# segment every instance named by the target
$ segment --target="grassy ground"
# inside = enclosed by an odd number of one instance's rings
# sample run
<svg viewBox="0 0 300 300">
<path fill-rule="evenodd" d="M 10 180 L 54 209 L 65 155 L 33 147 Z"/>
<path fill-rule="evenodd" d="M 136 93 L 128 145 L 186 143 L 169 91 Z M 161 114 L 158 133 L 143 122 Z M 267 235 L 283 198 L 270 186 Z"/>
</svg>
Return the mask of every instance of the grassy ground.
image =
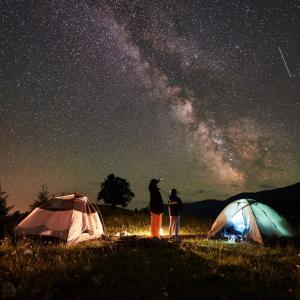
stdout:
<svg viewBox="0 0 300 300">
<path fill-rule="evenodd" d="M 281 247 L 264 247 L 243 243 L 232 244 L 222 241 L 214 241 L 201 238 L 189 238 L 176 242 L 168 239 L 156 240 L 145 238 L 126 237 L 122 238 L 111 237 L 100 241 L 92 241 L 69 247 L 62 244 L 42 244 L 24 240 L 14 245 L 8 240 L 4 240 L 0 247 L 0 298 L 39 299 L 200 299 L 300 299 L 300 249 L 292 245 Z M 120 214 L 113 212 L 105 216 L 108 233 L 113 234 L 125 230 L 134 234 L 149 231 L 148 216 L 140 214 Z M 205 233 L 211 222 L 185 220 L 185 233 Z"/>
<path fill-rule="evenodd" d="M 111 210 L 110 207 L 102 207 L 101 210 L 103 214 L 104 221 L 106 228 L 106 233 L 109 235 L 114 235 L 121 232 L 126 232 L 131 234 L 140 235 L 149 235 L 150 231 L 150 217 L 149 212 L 142 213 L 138 212 L 136 213 L 132 211 L 119 209 Z M 203 220 L 196 218 L 188 216 L 182 218 L 181 223 L 181 234 L 189 234 L 193 233 L 202 234 L 206 234 L 209 230 L 214 220 Z M 164 214 L 163 217 L 162 228 L 164 234 L 168 234 L 168 225 L 169 219 L 168 215 Z"/>
</svg>

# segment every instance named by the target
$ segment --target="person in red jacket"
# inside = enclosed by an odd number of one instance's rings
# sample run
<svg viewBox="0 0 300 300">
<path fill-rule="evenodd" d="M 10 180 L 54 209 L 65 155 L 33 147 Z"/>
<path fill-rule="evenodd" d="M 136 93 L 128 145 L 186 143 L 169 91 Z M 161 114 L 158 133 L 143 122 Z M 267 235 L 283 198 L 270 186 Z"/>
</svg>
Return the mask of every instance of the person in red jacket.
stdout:
<svg viewBox="0 0 300 300">
<path fill-rule="evenodd" d="M 150 198 L 150 202 L 149 204 L 151 216 L 151 236 L 154 237 L 160 238 L 160 232 L 162 223 L 163 205 L 163 200 L 161 194 L 157 185 L 160 181 L 156 179 L 152 179 L 150 182 L 149 186 Z"/>
</svg>

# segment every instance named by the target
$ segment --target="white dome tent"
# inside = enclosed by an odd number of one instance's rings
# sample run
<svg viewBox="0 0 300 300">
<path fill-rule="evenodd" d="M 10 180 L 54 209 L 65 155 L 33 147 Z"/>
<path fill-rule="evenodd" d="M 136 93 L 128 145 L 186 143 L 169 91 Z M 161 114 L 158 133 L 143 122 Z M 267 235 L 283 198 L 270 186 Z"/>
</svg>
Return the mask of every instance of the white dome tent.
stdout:
<svg viewBox="0 0 300 300">
<path fill-rule="evenodd" d="M 286 237 L 290 238 L 296 236 L 296 234 L 284 217 L 278 214 L 275 210 L 268 206 L 250 199 L 241 199 L 233 202 L 226 206 L 217 218 L 208 233 L 208 238 L 212 238 L 218 236 L 237 239 L 241 239 L 246 238 L 254 241 L 260 244 L 263 244 L 263 237 L 273 238 L 274 237 L 280 238 L 281 237 Z"/>
<path fill-rule="evenodd" d="M 100 238 L 104 233 L 103 225 L 101 222 L 98 214 L 96 205 L 91 203 L 86 196 L 74 194 L 64 196 L 54 197 L 33 210 L 23 221 L 19 223 L 15 229 L 16 235 L 31 235 L 52 237 L 57 238 L 69 244 L 75 243 L 92 239 Z"/>
</svg>

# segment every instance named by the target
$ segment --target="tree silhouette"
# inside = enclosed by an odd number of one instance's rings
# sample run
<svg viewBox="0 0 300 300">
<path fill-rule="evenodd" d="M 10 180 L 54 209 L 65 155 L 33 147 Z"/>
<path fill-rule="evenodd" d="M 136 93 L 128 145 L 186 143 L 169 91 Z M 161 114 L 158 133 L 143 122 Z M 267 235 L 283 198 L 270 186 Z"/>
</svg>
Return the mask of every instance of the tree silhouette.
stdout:
<svg viewBox="0 0 300 300">
<path fill-rule="evenodd" d="M 123 178 L 117 177 L 113 174 L 109 174 L 103 183 L 101 183 L 101 190 L 99 191 L 97 199 L 98 201 L 102 199 L 106 204 L 111 204 L 113 209 L 114 208 L 118 205 L 120 205 L 125 208 L 135 195 L 130 189 L 130 185 L 127 180 Z"/>
<path fill-rule="evenodd" d="M 46 202 L 49 200 L 49 195 L 48 191 L 47 186 L 48 185 L 44 184 L 40 187 L 42 187 L 42 189 L 38 194 L 38 199 L 36 200 L 35 201 L 31 206 L 30 204 L 30 209 L 32 210 L 37 207 Z"/>
<path fill-rule="evenodd" d="M 6 192 L 2 191 L 1 184 L 0 186 L 0 238 L 3 238 L 6 233 L 6 229 L 8 220 L 8 214 L 9 212 L 14 206 L 7 207 L 7 199 L 9 195 Z"/>
</svg>

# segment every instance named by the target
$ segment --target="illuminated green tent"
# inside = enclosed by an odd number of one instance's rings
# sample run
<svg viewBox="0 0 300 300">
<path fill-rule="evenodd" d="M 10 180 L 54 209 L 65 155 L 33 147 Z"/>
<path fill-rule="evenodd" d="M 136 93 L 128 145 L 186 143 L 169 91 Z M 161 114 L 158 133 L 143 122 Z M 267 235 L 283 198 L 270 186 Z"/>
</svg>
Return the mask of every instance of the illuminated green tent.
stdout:
<svg viewBox="0 0 300 300">
<path fill-rule="evenodd" d="M 233 202 L 226 206 L 216 219 L 211 229 L 208 233 L 208 237 L 211 238 L 219 236 L 222 237 L 226 237 L 230 239 L 250 239 L 263 245 L 263 237 L 272 238 L 289 237 L 289 238 L 297 236 L 295 232 L 291 227 L 285 218 L 278 214 L 275 210 L 268 206 L 250 199 L 241 199 Z"/>
</svg>

